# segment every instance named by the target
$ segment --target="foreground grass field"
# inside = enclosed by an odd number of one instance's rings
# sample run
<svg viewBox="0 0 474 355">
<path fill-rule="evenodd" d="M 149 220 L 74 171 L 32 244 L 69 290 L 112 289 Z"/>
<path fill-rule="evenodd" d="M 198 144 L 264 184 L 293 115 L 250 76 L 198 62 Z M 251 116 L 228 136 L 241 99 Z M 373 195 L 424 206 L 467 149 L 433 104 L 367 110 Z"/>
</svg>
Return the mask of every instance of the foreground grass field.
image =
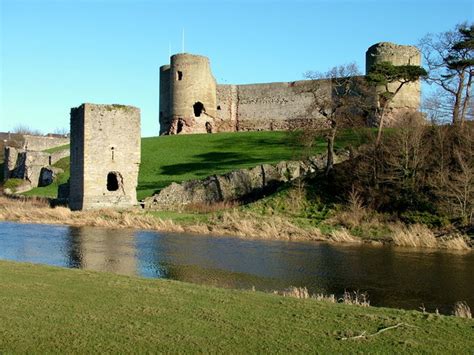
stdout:
<svg viewBox="0 0 474 355">
<path fill-rule="evenodd" d="M 179 182 L 192 179 L 201 179 L 213 174 L 223 173 L 242 168 L 251 167 L 265 163 L 274 163 L 284 160 L 300 159 L 304 149 L 299 140 L 287 132 L 231 132 L 233 133 L 200 134 L 142 138 L 142 152 L 137 191 L 138 199 L 150 196 L 172 182 Z M 357 145 L 364 137 L 364 131 L 355 131 L 347 130 L 341 134 L 336 144 L 336 148 L 346 147 L 350 144 Z M 57 191 L 57 183 L 46 187 L 36 188 L 24 194 L 34 196 L 56 197 Z M 60 182 L 67 181 L 69 174 L 69 160 L 58 162 L 58 166 L 64 169 L 65 173 L 60 176 Z M 318 139 L 311 149 L 312 154 L 320 153 L 325 150 L 325 143 L 322 139 Z"/>
<path fill-rule="evenodd" d="M 216 352 L 238 353 L 257 352 L 374 352 L 470 353 L 474 348 L 473 321 L 459 318 L 380 308 L 365 308 L 308 299 L 302 300 L 255 292 L 211 288 L 166 280 L 155 280 L 0 261 L 0 277 L 2 284 L 0 291 L 0 353 L 32 352 L 37 353 L 60 352 L 108 352 Z M 376 335 L 354 339 L 341 339 L 363 334 Z M 398 324 L 395 328 L 379 331 Z"/>
</svg>

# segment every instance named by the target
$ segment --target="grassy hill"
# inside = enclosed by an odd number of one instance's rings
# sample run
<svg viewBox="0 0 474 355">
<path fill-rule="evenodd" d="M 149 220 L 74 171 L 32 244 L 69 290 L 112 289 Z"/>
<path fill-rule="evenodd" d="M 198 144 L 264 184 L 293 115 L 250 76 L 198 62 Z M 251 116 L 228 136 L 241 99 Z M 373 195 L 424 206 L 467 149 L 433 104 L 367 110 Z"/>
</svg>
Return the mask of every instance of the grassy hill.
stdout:
<svg viewBox="0 0 474 355">
<path fill-rule="evenodd" d="M 142 153 L 137 192 L 138 199 L 150 196 L 172 182 L 179 182 L 192 179 L 199 179 L 214 174 L 220 174 L 242 168 L 251 167 L 264 163 L 274 163 L 284 160 L 299 159 L 305 149 L 296 135 L 285 132 L 231 132 L 233 133 L 202 134 L 142 138 Z M 348 130 L 341 133 L 336 145 L 337 148 L 358 144 L 364 138 L 364 132 Z M 56 197 L 58 182 L 49 186 L 34 189 L 26 193 L 26 195 Z M 64 169 L 65 173 L 58 178 L 59 183 L 66 181 L 69 176 L 69 159 L 65 158 L 54 165 Z M 324 152 L 325 148 L 325 143 L 323 139 L 318 139 L 311 149 L 313 154 Z"/>
</svg>

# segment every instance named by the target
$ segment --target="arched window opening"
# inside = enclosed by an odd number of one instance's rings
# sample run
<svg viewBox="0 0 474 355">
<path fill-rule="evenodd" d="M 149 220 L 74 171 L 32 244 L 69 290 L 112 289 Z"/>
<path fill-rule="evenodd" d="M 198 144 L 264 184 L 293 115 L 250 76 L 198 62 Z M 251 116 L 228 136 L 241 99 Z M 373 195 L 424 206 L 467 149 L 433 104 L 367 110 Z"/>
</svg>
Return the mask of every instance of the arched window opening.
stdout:
<svg viewBox="0 0 474 355">
<path fill-rule="evenodd" d="M 221 110 L 221 106 L 219 104 L 217 107 L 217 110 Z"/>
<path fill-rule="evenodd" d="M 110 191 L 116 191 L 119 189 L 119 185 L 118 174 L 115 172 L 109 172 L 107 176 L 107 190 Z"/>
<path fill-rule="evenodd" d="M 196 117 L 200 117 L 203 112 L 205 112 L 205 108 L 203 104 L 201 102 L 197 102 L 193 105 L 194 115 Z"/>
</svg>

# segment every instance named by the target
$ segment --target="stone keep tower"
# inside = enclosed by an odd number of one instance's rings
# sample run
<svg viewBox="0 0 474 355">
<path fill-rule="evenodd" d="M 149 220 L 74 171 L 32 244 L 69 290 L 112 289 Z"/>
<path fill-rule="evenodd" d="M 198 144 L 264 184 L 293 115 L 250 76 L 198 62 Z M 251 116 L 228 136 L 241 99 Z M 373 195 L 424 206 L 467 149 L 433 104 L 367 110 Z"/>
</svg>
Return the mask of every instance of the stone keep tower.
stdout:
<svg viewBox="0 0 474 355">
<path fill-rule="evenodd" d="M 99 105 L 86 103 L 78 107 L 71 109 L 71 167 L 69 205 L 72 210 L 77 210 L 107 207 L 126 208 L 137 204 L 136 191 L 140 159 L 140 109 L 131 106 L 115 105 Z"/>
<path fill-rule="evenodd" d="M 388 42 L 383 42 L 372 45 L 366 52 L 366 73 L 369 73 L 373 65 L 382 62 L 389 62 L 395 65 L 421 65 L 421 56 L 418 48 L 412 46 L 400 45 Z M 390 113 L 387 117 L 395 120 L 399 114 L 418 111 L 420 106 L 420 81 L 406 84 L 393 99 L 389 106 Z M 393 83 L 388 86 L 390 90 L 395 90 L 398 85 L 397 83 Z"/>
<path fill-rule="evenodd" d="M 172 134 L 187 133 L 185 132 L 201 133 L 212 132 L 217 111 L 216 102 L 216 82 L 211 72 L 209 60 L 203 56 L 193 55 L 185 53 L 171 56 L 171 66 L 165 65 L 160 68 L 160 134 L 167 133 Z"/>
</svg>

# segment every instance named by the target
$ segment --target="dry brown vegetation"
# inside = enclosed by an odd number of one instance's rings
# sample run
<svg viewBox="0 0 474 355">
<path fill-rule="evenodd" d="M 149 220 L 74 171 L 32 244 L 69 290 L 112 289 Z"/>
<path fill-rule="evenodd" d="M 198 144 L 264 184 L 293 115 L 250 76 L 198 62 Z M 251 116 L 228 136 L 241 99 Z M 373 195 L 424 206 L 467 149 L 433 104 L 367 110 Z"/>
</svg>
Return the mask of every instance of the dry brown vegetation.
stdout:
<svg viewBox="0 0 474 355">
<path fill-rule="evenodd" d="M 0 197 L 0 220 L 9 220 L 13 221 L 52 224 L 63 224 L 77 226 L 92 226 L 114 228 L 130 228 L 156 230 L 174 232 L 187 232 L 200 234 L 229 235 L 245 238 L 260 239 L 305 240 L 325 240 L 318 228 L 306 229 L 293 225 L 290 221 L 280 217 L 262 218 L 249 213 L 234 211 L 225 212 L 219 215 L 212 216 L 207 224 L 195 223 L 191 225 L 179 225 L 170 220 L 163 220 L 148 214 L 138 209 L 133 209 L 120 211 L 109 209 L 105 209 L 85 211 L 73 211 L 65 207 L 49 208 L 49 202 L 45 199 L 26 198 L 12 199 L 5 197 Z"/>
<path fill-rule="evenodd" d="M 298 287 L 292 286 L 288 288 L 280 291 L 275 291 L 272 293 L 287 297 L 292 297 L 300 299 L 315 299 L 319 301 L 324 301 L 334 303 L 341 303 L 361 306 L 366 307 L 370 306 L 367 293 L 356 291 L 351 292 L 345 291 L 341 298 L 336 298 L 335 294 L 326 295 L 321 293 L 317 294 L 310 294 L 306 287 Z"/>
<path fill-rule="evenodd" d="M 462 228 L 474 224 L 474 124 L 467 124 L 462 128 L 455 126 L 441 126 L 422 124 L 415 117 L 407 116 L 397 129 L 386 134 L 381 144 L 368 144 L 358 150 L 357 157 L 351 161 L 351 166 L 346 168 L 351 171 L 350 183 L 356 184 L 356 188 L 364 198 L 363 204 L 374 210 L 397 213 L 410 212 L 427 212 L 433 215 L 444 216 L 454 221 Z M 340 190 L 349 190 L 351 186 L 338 186 Z"/>
<path fill-rule="evenodd" d="M 273 216 L 263 217 L 250 212 L 242 212 L 237 210 L 233 210 L 211 217 L 210 222 L 212 226 L 212 231 L 219 234 L 236 235 L 234 236 L 264 239 L 311 240 L 324 240 L 327 239 L 323 236 L 318 228 L 310 228 L 306 229 L 295 225 L 286 218 L 278 216 Z"/>
<path fill-rule="evenodd" d="M 434 234 L 430 229 L 423 225 L 415 224 L 407 227 L 399 225 L 395 225 L 391 227 L 393 235 L 392 238 L 394 245 L 398 246 L 411 247 L 433 248 L 437 248 L 455 250 L 469 250 L 471 249 L 464 238 L 460 235 L 447 236 L 440 238 L 436 238 Z"/>
<path fill-rule="evenodd" d="M 472 317 L 471 309 L 467 303 L 462 301 L 458 301 L 460 302 L 455 303 L 453 311 L 453 315 L 458 317 L 471 319 Z"/>
<path fill-rule="evenodd" d="M 207 221 L 179 224 L 170 219 L 162 219 L 138 209 L 121 210 L 105 209 L 73 212 L 68 208 L 59 206 L 54 208 L 50 207 L 48 199 L 38 198 L 20 198 L 14 199 L 0 196 L 0 220 L 6 220 L 31 223 L 62 224 L 76 226 L 91 226 L 111 228 L 129 228 L 176 232 L 183 232 L 237 237 L 251 239 L 294 240 L 303 240 L 324 241 L 342 243 L 361 243 L 362 239 L 353 235 L 347 228 L 334 229 L 324 235 L 318 227 L 302 227 L 295 224 L 288 217 L 276 215 L 264 216 L 253 212 L 230 208 L 221 213 L 210 214 Z M 460 250 L 471 250 L 464 237 L 460 235 L 446 236 L 438 239 L 427 227 L 420 225 L 406 226 L 399 224 L 388 224 L 393 234 L 393 244 L 399 246 L 437 248 Z"/>
<path fill-rule="evenodd" d="M 354 236 L 347 230 L 348 229 L 343 228 L 341 229 L 335 230 L 331 232 L 329 236 L 329 240 L 334 242 L 353 243 L 359 243 L 363 241 L 361 239 Z"/>
</svg>

